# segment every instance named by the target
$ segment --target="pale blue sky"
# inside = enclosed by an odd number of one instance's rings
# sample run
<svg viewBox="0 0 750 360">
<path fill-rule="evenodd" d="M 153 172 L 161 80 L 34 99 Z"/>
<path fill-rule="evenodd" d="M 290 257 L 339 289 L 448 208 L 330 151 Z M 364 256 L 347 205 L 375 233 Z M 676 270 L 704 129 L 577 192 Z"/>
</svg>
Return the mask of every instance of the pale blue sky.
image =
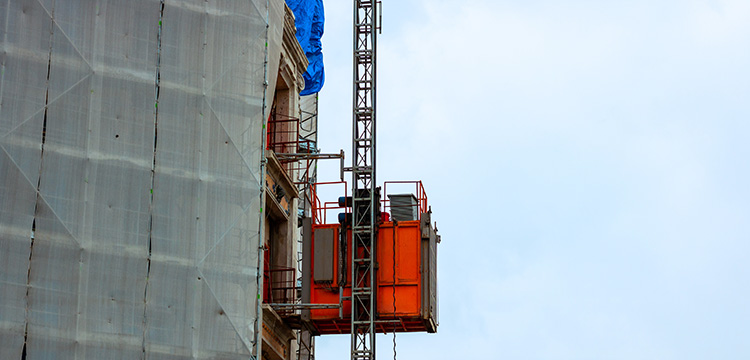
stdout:
<svg viewBox="0 0 750 360">
<path fill-rule="evenodd" d="M 423 179 L 444 241 L 439 247 L 440 323 L 439 334 L 398 334 L 398 359 L 750 359 L 750 82 L 750 0 L 521 1 L 499 0 L 384 0 L 384 33 L 379 39 L 378 181 Z M 327 82 L 321 94 L 320 142 L 323 152 L 351 151 L 351 1 L 325 1 L 327 22 L 323 41 Z M 318 337 L 318 359 L 346 359 L 349 355 L 349 336 Z M 390 335 L 378 337 L 379 359 L 392 358 Z M 338 163 L 321 164 L 321 179 L 336 179 Z"/>
</svg>

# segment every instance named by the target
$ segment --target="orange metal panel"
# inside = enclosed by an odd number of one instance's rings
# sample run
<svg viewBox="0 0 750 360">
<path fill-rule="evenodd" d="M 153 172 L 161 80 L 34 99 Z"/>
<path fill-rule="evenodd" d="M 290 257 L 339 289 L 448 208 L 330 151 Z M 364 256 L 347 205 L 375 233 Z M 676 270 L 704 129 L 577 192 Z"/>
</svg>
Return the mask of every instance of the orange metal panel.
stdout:
<svg viewBox="0 0 750 360">
<path fill-rule="evenodd" d="M 418 221 L 399 222 L 395 227 L 393 222 L 384 223 L 379 229 L 378 241 L 378 286 L 377 309 L 381 317 L 393 318 L 394 306 L 394 278 L 395 280 L 395 300 L 396 316 L 407 317 L 418 317 L 420 313 L 420 264 L 421 260 L 420 251 L 421 234 Z M 394 265 L 394 242 L 396 263 Z"/>
<path fill-rule="evenodd" d="M 388 319 L 392 319 L 400 317 L 419 317 L 420 313 L 420 295 L 419 286 L 415 284 L 413 285 L 399 285 L 395 286 L 395 317 L 394 314 L 393 287 L 389 286 L 380 286 L 378 289 L 378 311 L 381 318 Z"/>
</svg>

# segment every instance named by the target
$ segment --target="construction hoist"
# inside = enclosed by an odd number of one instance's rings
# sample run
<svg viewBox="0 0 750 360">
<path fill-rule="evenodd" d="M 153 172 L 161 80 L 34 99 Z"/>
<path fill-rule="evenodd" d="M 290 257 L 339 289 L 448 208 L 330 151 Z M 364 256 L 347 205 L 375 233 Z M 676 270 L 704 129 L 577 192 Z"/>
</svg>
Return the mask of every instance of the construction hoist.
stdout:
<svg viewBox="0 0 750 360">
<path fill-rule="evenodd" d="M 376 266 L 377 212 L 379 208 L 379 199 L 376 186 L 376 63 L 377 34 L 380 29 L 377 25 L 380 2 L 369 0 L 354 0 L 353 53 L 353 104 L 352 175 L 352 213 L 351 230 L 352 234 L 351 269 L 352 288 L 351 299 L 351 360 L 371 360 L 376 358 L 375 346 L 376 336 Z"/>
</svg>

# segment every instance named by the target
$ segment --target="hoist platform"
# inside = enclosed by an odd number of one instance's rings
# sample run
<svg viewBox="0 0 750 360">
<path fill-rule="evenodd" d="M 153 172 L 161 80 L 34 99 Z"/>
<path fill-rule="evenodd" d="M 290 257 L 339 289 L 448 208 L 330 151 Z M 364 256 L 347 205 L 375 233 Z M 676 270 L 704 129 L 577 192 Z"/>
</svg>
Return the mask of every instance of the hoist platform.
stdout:
<svg viewBox="0 0 750 360">
<path fill-rule="evenodd" d="M 375 327 L 377 333 L 406 332 L 436 332 L 438 324 L 437 283 L 437 244 L 441 241 L 436 228 L 431 223 L 431 212 L 421 182 L 414 182 L 417 194 L 406 194 L 386 195 L 387 199 L 380 201 L 382 211 L 377 226 L 377 241 L 374 245 L 377 260 L 376 273 L 376 306 Z M 310 236 L 304 242 L 309 245 L 303 249 L 303 258 L 310 270 L 302 279 L 303 302 L 313 305 L 339 305 L 331 308 L 311 308 L 302 315 L 302 319 L 309 323 L 317 334 L 348 334 L 351 330 L 351 229 L 348 221 L 326 223 L 325 211 L 340 210 L 339 218 L 345 220 L 351 209 L 340 202 L 318 203 L 317 215 L 308 225 L 311 231 L 303 231 Z"/>
</svg>

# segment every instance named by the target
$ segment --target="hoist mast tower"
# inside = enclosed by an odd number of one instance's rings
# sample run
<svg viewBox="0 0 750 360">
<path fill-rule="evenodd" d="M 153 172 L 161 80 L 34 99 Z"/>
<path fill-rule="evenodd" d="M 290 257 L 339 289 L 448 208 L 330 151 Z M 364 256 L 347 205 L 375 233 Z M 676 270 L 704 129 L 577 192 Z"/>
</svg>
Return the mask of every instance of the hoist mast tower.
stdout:
<svg viewBox="0 0 750 360">
<path fill-rule="evenodd" d="M 351 360 L 375 360 L 376 320 L 376 255 L 377 223 L 376 214 L 380 204 L 376 194 L 376 72 L 377 17 L 376 1 L 370 0 L 354 0 L 353 53 L 353 121 L 352 208 L 352 229 L 351 274 L 352 283 L 351 304 Z"/>
</svg>

